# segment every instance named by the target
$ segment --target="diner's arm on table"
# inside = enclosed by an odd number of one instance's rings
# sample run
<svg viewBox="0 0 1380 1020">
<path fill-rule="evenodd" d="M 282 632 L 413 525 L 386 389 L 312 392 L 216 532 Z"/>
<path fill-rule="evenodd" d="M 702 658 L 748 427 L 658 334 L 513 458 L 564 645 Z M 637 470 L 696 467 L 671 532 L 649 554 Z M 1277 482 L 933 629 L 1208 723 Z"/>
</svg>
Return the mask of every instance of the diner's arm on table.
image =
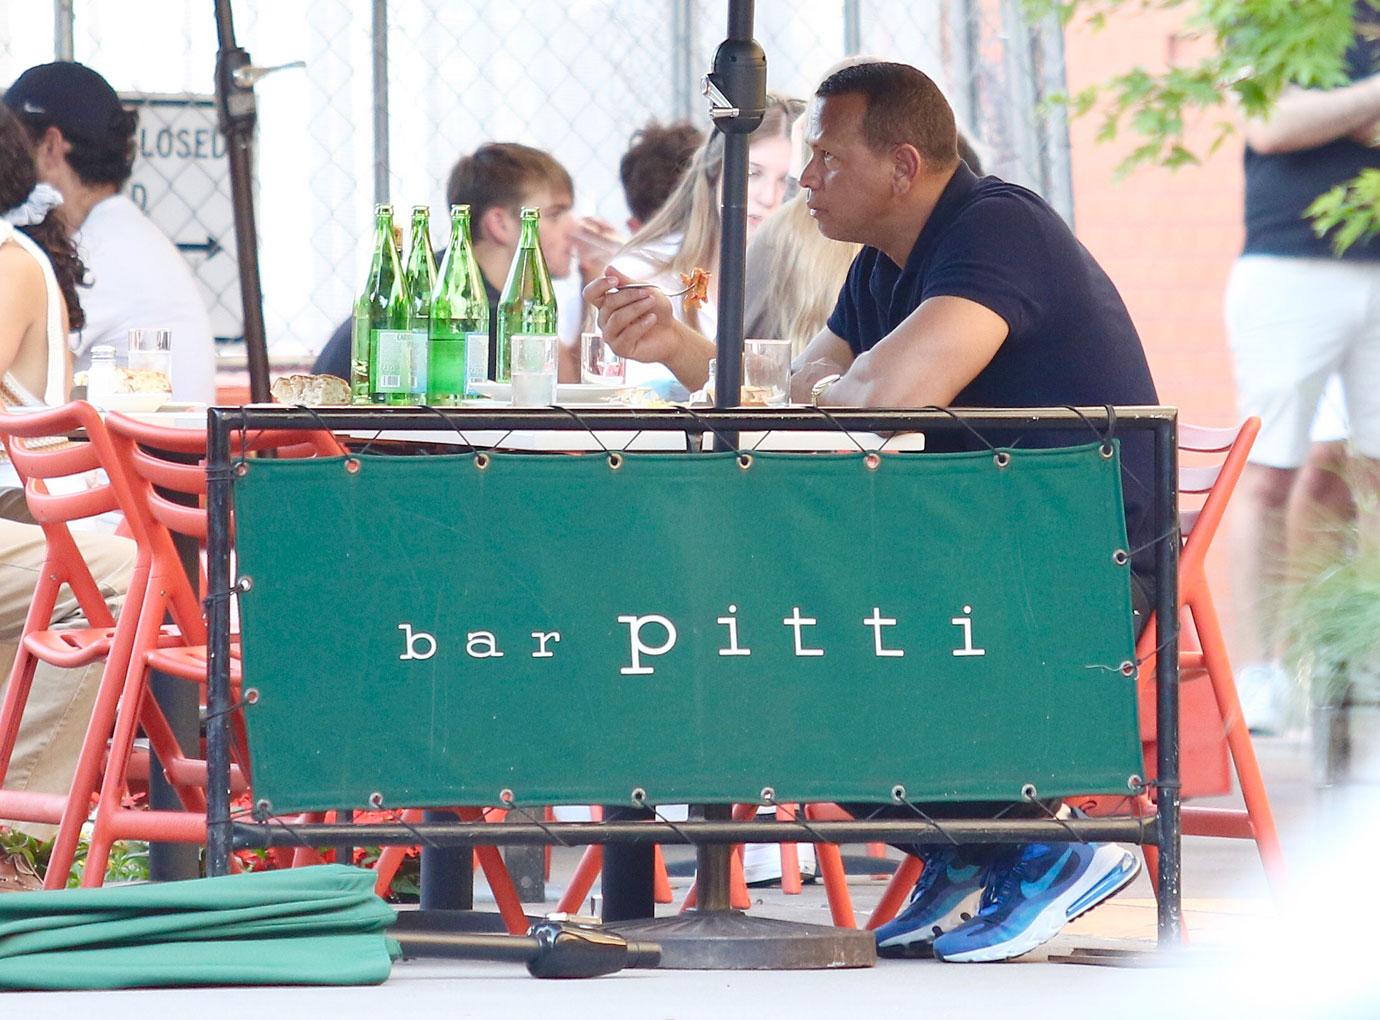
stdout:
<svg viewBox="0 0 1380 1020">
<path fill-rule="evenodd" d="M 951 296 L 936 296 L 924 301 L 876 346 L 856 357 L 841 378 L 822 392 L 819 404 L 868 407 L 908 407 L 947 406 L 991 361 L 1010 331 L 1007 323 L 1001 316 L 973 300 Z M 825 351 L 831 350 L 818 336 L 801 356 L 804 361 L 818 342 Z"/>
<path fill-rule="evenodd" d="M 658 287 L 623 288 L 634 281 L 611 266 L 604 274 L 585 287 L 584 299 L 598 310 L 598 321 L 605 340 L 615 352 L 626 358 L 645 363 L 664 364 L 689 391 L 702 389 L 708 379 L 708 362 L 716 355 L 715 343 L 675 318 L 668 296 Z"/>
</svg>

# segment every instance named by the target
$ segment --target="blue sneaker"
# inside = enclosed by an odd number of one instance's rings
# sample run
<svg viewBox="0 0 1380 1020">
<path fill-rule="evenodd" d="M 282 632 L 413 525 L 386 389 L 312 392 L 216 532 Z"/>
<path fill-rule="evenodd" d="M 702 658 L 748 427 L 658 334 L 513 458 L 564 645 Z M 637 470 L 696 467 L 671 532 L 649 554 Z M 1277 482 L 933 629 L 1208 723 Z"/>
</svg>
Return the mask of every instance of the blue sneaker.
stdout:
<svg viewBox="0 0 1380 1020">
<path fill-rule="evenodd" d="M 1114 844 L 1031 844 L 1017 849 L 1005 862 L 995 865 L 978 913 L 969 921 L 933 941 L 934 956 L 948 962 L 979 962 L 1011 959 L 1024 954 L 1053 938 L 1067 922 L 1096 906 L 1126 886 L 1141 868 L 1138 856 Z"/>
<path fill-rule="evenodd" d="M 925 867 L 912 893 L 909 904 L 892 920 L 876 930 L 878 955 L 885 957 L 918 957 L 930 955 L 930 946 L 937 936 L 968 920 L 977 909 L 988 868 L 952 846 L 930 849 L 921 855 Z"/>
</svg>

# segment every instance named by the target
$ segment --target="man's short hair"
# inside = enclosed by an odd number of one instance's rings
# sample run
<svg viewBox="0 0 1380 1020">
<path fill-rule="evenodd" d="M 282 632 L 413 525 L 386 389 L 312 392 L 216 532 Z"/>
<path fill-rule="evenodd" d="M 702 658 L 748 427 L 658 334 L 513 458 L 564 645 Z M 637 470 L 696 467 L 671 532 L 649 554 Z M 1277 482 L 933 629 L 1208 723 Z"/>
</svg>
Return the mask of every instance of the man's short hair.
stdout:
<svg viewBox="0 0 1380 1020">
<path fill-rule="evenodd" d="M 23 125 L 35 144 L 50 127 L 57 127 L 71 147 L 65 158 L 84 184 L 124 184 L 130 176 L 136 152 L 137 113 L 124 108 L 113 88 L 98 72 L 77 62 L 60 61 L 28 68 L 5 93 L 4 100 Z"/>
<path fill-rule="evenodd" d="M 870 62 L 845 67 L 828 76 L 817 89 L 816 96 L 823 98 L 846 94 L 861 94 L 866 100 L 866 109 L 862 124 L 863 138 L 874 151 L 882 152 L 897 144 L 910 144 L 936 169 L 950 169 L 958 162 L 957 132 L 952 108 L 932 79 L 915 67 L 897 62 Z"/>
<path fill-rule="evenodd" d="M 544 187 L 554 192 L 565 192 L 573 197 L 573 182 L 565 168 L 549 154 L 541 150 L 517 143 L 489 143 L 457 161 L 450 174 L 446 191 L 448 204 L 469 204 L 475 232 L 482 237 L 482 216 L 495 206 L 516 212 L 528 196 Z"/>
<path fill-rule="evenodd" d="M 662 207 L 684 173 L 704 137 L 703 133 L 690 122 L 683 120 L 663 125 L 654 120 L 634 133 L 619 166 L 620 178 L 629 210 L 638 221 L 646 222 Z"/>
</svg>

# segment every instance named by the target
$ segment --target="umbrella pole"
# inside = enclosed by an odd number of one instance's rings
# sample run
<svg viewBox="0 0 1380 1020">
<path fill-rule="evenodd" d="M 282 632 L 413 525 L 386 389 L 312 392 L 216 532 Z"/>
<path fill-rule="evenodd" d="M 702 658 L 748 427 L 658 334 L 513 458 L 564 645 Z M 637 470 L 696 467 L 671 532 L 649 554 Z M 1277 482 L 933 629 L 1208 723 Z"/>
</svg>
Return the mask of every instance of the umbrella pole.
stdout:
<svg viewBox="0 0 1380 1020">
<path fill-rule="evenodd" d="M 244 335 L 252 400 L 257 403 L 269 401 L 269 376 L 252 191 L 254 126 L 256 122 L 256 105 L 252 76 L 239 73 L 251 65 L 249 54 L 236 44 L 230 0 L 214 0 L 219 47 L 216 64 L 215 81 L 219 127 L 227 142 Z"/>
<path fill-rule="evenodd" d="M 655 942 L 661 946 L 661 967 L 673 969 L 804 969 L 872 966 L 875 962 L 875 941 L 871 932 L 795 923 L 751 916 L 730 907 L 730 844 L 703 844 L 697 847 L 698 908 L 676 917 L 613 922 L 612 929 L 629 940 Z M 715 397 L 716 407 L 733 407 L 740 403 L 745 297 L 746 205 L 748 167 L 748 135 L 761 124 L 765 111 L 766 61 L 762 49 L 753 38 L 754 0 L 729 0 L 727 37 L 716 52 L 713 69 L 703 82 L 716 128 L 724 134 L 724 159 Z M 705 805 L 705 819 L 726 820 L 732 815 L 729 805 Z M 724 437 L 736 445 L 736 434 Z"/>
</svg>

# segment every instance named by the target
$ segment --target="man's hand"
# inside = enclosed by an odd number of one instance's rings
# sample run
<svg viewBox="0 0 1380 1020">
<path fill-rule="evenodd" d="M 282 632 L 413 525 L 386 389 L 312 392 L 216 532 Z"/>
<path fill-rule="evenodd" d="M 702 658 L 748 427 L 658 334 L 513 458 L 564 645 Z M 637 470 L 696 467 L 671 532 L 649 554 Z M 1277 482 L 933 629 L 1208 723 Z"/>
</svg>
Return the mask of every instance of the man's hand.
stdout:
<svg viewBox="0 0 1380 1020">
<path fill-rule="evenodd" d="M 847 367 L 830 360 L 821 359 L 807 362 L 791 376 L 790 399 L 792 403 L 803 404 L 811 403 L 813 387 L 821 379 L 831 375 L 842 375 Z"/>
<path fill-rule="evenodd" d="M 575 226 L 573 236 L 582 286 L 587 286 L 601 274 L 603 269 L 621 248 L 625 240 L 610 223 L 596 217 L 584 217 Z"/>
</svg>

